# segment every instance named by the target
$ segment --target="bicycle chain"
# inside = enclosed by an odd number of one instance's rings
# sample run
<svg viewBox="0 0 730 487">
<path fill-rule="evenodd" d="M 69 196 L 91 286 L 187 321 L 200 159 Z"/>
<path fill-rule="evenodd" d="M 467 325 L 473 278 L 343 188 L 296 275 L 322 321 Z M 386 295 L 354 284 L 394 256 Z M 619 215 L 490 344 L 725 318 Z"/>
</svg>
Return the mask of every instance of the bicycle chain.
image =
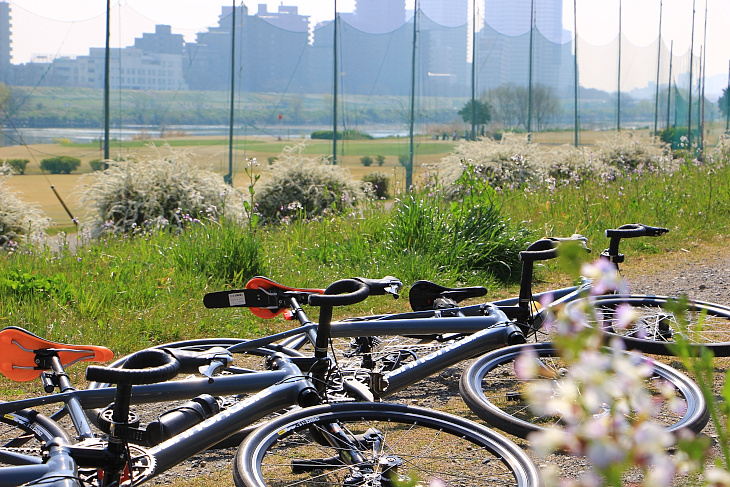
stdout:
<svg viewBox="0 0 730 487">
<path fill-rule="evenodd" d="M 1 447 L 0 450 L 4 451 L 27 455 L 36 456 L 41 456 L 42 452 L 41 448 L 21 447 Z"/>
</svg>

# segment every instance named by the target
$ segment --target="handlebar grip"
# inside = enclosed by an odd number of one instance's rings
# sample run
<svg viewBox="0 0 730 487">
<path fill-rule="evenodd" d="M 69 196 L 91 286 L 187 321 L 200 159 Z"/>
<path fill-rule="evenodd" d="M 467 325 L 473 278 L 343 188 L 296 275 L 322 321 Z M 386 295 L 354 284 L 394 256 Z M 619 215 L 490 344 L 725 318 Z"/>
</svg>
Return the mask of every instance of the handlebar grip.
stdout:
<svg viewBox="0 0 730 487">
<path fill-rule="evenodd" d="M 549 260 L 557 257 L 557 241 L 543 238 L 534 242 L 524 251 L 519 252 L 519 259 L 523 261 Z"/>
<path fill-rule="evenodd" d="M 86 369 L 86 380 L 105 383 L 134 385 L 143 384 L 149 384 L 166 381 L 175 377 L 180 369 L 180 362 L 173 356 L 159 349 L 148 349 L 136 353 L 130 356 L 121 368 L 112 368 L 97 366 L 91 366 Z"/>
<path fill-rule="evenodd" d="M 370 289 L 367 284 L 353 279 L 344 279 L 332 283 L 324 292 L 324 294 L 315 294 L 309 295 L 308 303 L 313 306 L 342 306 L 351 305 L 362 301 L 366 299 L 370 293 Z"/>
</svg>

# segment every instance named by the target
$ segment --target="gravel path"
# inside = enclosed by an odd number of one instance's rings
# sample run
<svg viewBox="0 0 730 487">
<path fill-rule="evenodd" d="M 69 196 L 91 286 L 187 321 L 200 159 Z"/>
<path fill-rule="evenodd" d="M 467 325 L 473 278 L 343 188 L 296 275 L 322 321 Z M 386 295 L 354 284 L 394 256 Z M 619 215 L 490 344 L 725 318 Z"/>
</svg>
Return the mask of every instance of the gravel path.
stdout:
<svg viewBox="0 0 730 487">
<path fill-rule="evenodd" d="M 632 292 L 665 295 L 687 294 L 692 299 L 730 305 L 730 251 L 718 251 L 700 260 L 692 252 L 682 251 L 668 253 L 661 265 L 651 266 L 634 263 L 623 274 L 629 280 Z M 479 421 L 464 405 L 459 396 L 458 384 L 463 365 L 448 369 L 434 377 L 408 388 L 390 399 L 411 404 L 458 413 Z M 235 448 L 199 455 L 157 478 L 155 483 L 161 485 L 186 484 L 193 479 L 209 475 L 220 480 L 222 471 L 231 471 L 230 459 L 235 453 Z M 539 464 L 557 464 L 566 477 L 574 477 L 589 467 L 587 460 L 561 455 L 554 455 L 547 459 L 539 460 Z M 626 485 L 633 485 L 640 480 L 639 474 L 626 477 Z M 716 436 L 713 427 L 709 426 L 702 432 L 714 440 Z M 717 376 L 717 387 L 722 385 L 724 369 L 720 369 Z M 528 449 L 528 442 L 513 438 L 520 445 Z"/>
</svg>

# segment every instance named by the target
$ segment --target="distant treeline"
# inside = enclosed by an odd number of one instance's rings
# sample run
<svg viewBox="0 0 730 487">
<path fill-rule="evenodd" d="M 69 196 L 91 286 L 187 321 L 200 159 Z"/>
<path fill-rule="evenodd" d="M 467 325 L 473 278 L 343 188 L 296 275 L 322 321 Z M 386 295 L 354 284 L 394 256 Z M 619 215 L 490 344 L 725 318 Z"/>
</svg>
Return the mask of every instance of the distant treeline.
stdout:
<svg viewBox="0 0 730 487">
<path fill-rule="evenodd" d="M 228 125 L 230 116 L 230 95 L 224 92 L 154 91 L 123 90 L 113 92 L 110 101 L 110 117 L 112 125 Z M 103 123 L 103 90 L 76 88 L 7 86 L 11 94 L 4 102 L 5 111 L 10 117 L 0 117 L 0 124 L 31 127 L 97 127 Z M 285 123 L 328 124 L 332 122 L 332 95 L 271 94 L 245 93 L 235 100 L 236 124 L 266 125 Z M 409 101 L 407 97 L 384 97 L 348 96 L 340 111 L 341 123 L 354 124 L 398 124 L 407 122 Z M 421 110 L 420 116 L 426 117 L 430 123 L 451 123 L 459 119 L 452 106 L 465 101 L 446 99 Z"/>
</svg>

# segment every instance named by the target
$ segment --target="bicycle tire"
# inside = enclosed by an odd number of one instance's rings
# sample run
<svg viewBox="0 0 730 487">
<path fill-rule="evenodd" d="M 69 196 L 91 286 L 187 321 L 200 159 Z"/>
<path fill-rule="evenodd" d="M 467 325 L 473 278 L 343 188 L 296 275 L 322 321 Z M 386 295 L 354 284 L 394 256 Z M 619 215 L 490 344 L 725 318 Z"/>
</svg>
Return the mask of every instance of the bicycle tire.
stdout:
<svg viewBox="0 0 730 487">
<path fill-rule="evenodd" d="M 466 485 L 477 487 L 483 485 L 511 485 L 524 487 L 541 485 L 539 470 L 523 450 L 506 438 L 490 429 L 462 418 L 438 411 L 391 403 L 340 403 L 297 410 L 266 424 L 251 434 L 239 447 L 234 460 L 234 482 L 237 487 L 248 487 L 310 485 L 396 485 L 390 482 L 378 483 L 374 477 L 391 474 L 401 478 L 411 477 L 419 481 L 418 487 L 437 477 L 447 486 Z M 361 437 L 358 452 L 364 455 L 367 462 L 356 465 L 364 477 L 362 483 L 345 483 L 349 473 L 357 473 L 357 469 L 337 463 L 337 448 L 322 445 L 326 432 L 322 426 L 336 424 L 350 435 L 379 432 L 371 437 L 378 439 L 372 445 Z M 288 454 L 294 465 L 283 465 L 277 457 Z M 377 465 L 373 472 L 367 472 L 366 465 Z M 395 471 L 388 468 L 396 464 Z"/>
<path fill-rule="evenodd" d="M 556 348 L 550 343 L 514 345 L 494 351 L 479 358 L 466 369 L 460 380 L 460 392 L 463 399 L 470 409 L 479 417 L 493 427 L 525 439 L 531 432 L 544 431 L 560 422 L 560 418 L 552 417 L 542 417 L 533 413 L 529 408 L 529 402 L 520 394 L 527 382 L 515 376 L 514 361 L 518 356 L 530 348 L 536 352 L 542 364 L 558 372 L 562 367 Z M 676 413 L 666 406 L 661 408 L 658 420 L 663 423 L 668 431 L 675 432 L 683 428 L 687 428 L 698 434 L 707 423 L 709 418 L 708 408 L 699 387 L 690 379 L 679 371 L 660 362 L 653 361 L 655 375 L 673 384 L 678 395 L 686 403 L 686 410 L 682 413 Z M 654 386 L 648 381 L 646 386 L 653 390 Z M 546 378 L 537 380 L 555 380 Z"/>
<path fill-rule="evenodd" d="M 677 338 L 681 336 L 688 340 L 689 353 L 696 355 L 702 347 L 706 347 L 717 357 L 730 356 L 730 308 L 720 305 L 704 302 L 688 301 L 683 319 L 687 321 L 684 327 L 682 317 L 667 309 L 667 304 L 677 300 L 662 296 L 636 295 L 623 296 L 605 295 L 576 300 L 566 305 L 566 313 L 572 308 L 583 305 L 587 299 L 596 310 L 597 322 L 586 316 L 589 325 L 598 326 L 608 335 L 620 337 L 629 349 L 635 349 L 646 353 L 658 355 L 676 355 L 676 348 Z M 638 314 L 638 318 L 634 324 L 624 329 L 614 325 L 616 320 L 615 313 L 618 306 L 630 304 Z"/>
<path fill-rule="evenodd" d="M 0 465 L 20 465 L 36 463 L 40 463 L 41 457 L 41 447 L 43 443 L 47 443 L 56 437 L 62 438 L 66 443 L 71 443 L 72 439 L 68 433 L 61 425 L 40 413 L 29 409 L 25 409 L 5 414 L 0 416 Z"/>
</svg>

